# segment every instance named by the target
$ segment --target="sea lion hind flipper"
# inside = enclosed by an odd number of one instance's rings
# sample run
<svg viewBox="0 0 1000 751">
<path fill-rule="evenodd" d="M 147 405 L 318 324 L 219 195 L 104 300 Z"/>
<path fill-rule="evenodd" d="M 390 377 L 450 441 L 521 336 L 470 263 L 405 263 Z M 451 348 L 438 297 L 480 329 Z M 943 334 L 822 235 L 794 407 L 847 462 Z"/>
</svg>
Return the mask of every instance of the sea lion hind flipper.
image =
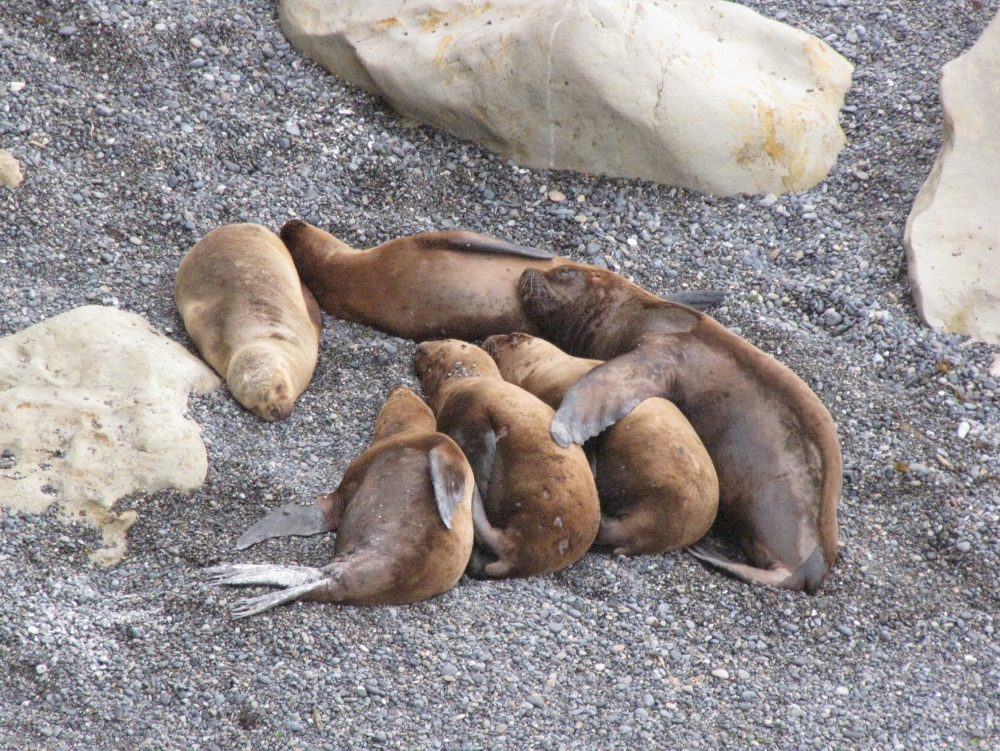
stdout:
<svg viewBox="0 0 1000 751">
<path fill-rule="evenodd" d="M 496 564 L 504 561 L 504 554 L 506 546 L 504 531 L 492 525 L 487 516 L 478 488 L 474 488 L 472 500 L 472 517 L 476 548 L 467 568 L 467 573 L 474 578 L 491 578 L 503 575 L 496 573 Z M 503 570 L 509 569 L 509 563 L 504 563 Z"/>
<path fill-rule="evenodd" d="M 255 615 L 280 605 L 302 599 L 319 588 L 323 588 L 326 583 L 326 579 L 322 579 L 316 582 L 311 582 L 291 587 L 287 589 L 252 598 L 242 598 L 236 601 L 231 608 L 230 612 L 232 619 L 240 619 Z"/>
<path fill-rule="evenodd" d="M 429 464 L 438 512 L 446 528 L 451 529 L 451 522 L 457 508 L 465 496 L 466 490 L 465 478 L 466 472 L 465 468 L 466 462 L 460 451 L 456 452 L 454 444 L 449 441 L 435 446 L 429 453 Z"/>
<path fill-rule="evenodd" d="M 700 311 L 705 311 L 710 308 L 721 303 L 725 299 L 728 294 L 726 290 L 712 289 L 704 289 L 700 290 L 681 290 L 664 296 L 663 299 L 667 301 L 684 305 Z"/>
<path fill-rule="evenodd" d="M 236 549 L 242 550 L 264 540 L 276 537 L 293 535 L 300 536 L 308 536 L 329 531 L 336 528 L 330 521 L 317 499 L 315 503 L 305 505 L 289 504 L 274 510 L 243 533 L 237 542 Z"/>
<path fill-rule="evenodd" d="M 649 365 L 646 355 L 638 351 L 633 351 L 608 361 L 581 377 L 566 393 L 552 422 L 550 432 L 556 443 L 565 448 L 574 442 L 582 446 L 586 440 L 598 434 L 632 412 L 644 399 L 664 395 L 665 385 Z"/>
<path fill-rule="evenodd" d="M 232 586 L 262 585 L 286 587 L 292 587 L 317 581 L 326 577 L 322 570 L 316 568 L 299 566 L 287 566 L 267 564 L 222 564 L 202 569 L 202 573 L 208 577 L 210 584 Z"/>
<path fill-rule="evenodd" d="M 422 247 L 429 249 L 444 249 L 465 252 L 504 254 L 544 260 L 555 258 L 555 254 L 541 249 L 524 246 L 473 232 L 461 230 L 453 230 L 414 236 L 420 241 Z"/>
<path fill-rule="evenodd" d="M 732 561 L 719 554 L 702 541 L 685 549 L 693 556 L 702 562 L 720 569 L 747 583 L 816 594 L 830 570 L 823 557 L 822 551 L 819 547 L 794 571 L 785 565 L 777 561 L 766 569 Z"/>
</svg>

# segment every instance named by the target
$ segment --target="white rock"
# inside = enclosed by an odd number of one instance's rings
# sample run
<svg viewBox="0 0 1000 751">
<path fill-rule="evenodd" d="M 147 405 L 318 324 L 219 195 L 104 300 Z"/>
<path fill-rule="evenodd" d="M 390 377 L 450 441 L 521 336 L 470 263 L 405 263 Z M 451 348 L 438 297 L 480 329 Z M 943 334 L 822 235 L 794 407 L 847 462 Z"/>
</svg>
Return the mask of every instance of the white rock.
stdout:
<svg viewBox="0 0 1000 751">
<path fill-rule="evenodd" d="M 0 505 L 38 514 L 56 501 L 74 518 L 84 517 L 104 530 L 104 548 L 92 554 L 92 559 L 107 566 L 118 561 L 124 552 L 124 534 L 136 517 L 132 510 L 119 515 L 110 510 L 117 499 L 136 490 L 151 492 L 171 487 L 185 492 L 201 486 L 207 472 L 207 457 L 198 424 L 184 417 L 189 392 L 218 389 L 222 382 L 207 366 L 180 345 L 154 332 L 142 317 L 102 306 L 87 306 L 56 316 L 0 340 L 0 450 L 11 449 L 15 464 L 0 471 Z"/>
<path fill-rule="evenodd" d="M 942 146 L 934 167 L 917 196 L 907 222 L 904 239 L 912 288 L 920 315 L 929 326 L 1000 344 L 1000 211 L 1000 127 L 1000 89 L 996 84 L 1000 61 L 1000 16 L 996 17 L 970 51 L 943 66 L 940 89 L 944 120 Z"/>
<path fill-rule="evenodd" d="M 730 675 L 728 671 L 724 668 L 718 668 L 711 671 L 711 675 L 717 678 L 724 680 L 729 679 Z"/>
<path fill-rule="evenodd" d="M 10 151 L 4 150 L 0 150 L 0 184 L 13 189 L 18 187 L 22 183 L 23 177 L 19 162 Z"/>
<path fill-rule="evenodd" d="M 968 435 L 971 429 L 971 424 L 967 421 L 961 421 L 957 429 L 957 435 L 959 439 L 965 439 Z"/>
<path fill-rule="evenodd" d="M 432 0 L 279 0 L 279 16 L 285 34 L 294 45 L 332 72 L 388 100 L 401 114 L 478 142 L 525 165 L 652 180 L 722 195 L 737 193 L 776 194 L 806 189 L 823 179 L 846 141 L 837 118 L 853 67 L 823 41 L 731 2 L 695 0 L 567 0 L 559 2 Z"/>
</svg>

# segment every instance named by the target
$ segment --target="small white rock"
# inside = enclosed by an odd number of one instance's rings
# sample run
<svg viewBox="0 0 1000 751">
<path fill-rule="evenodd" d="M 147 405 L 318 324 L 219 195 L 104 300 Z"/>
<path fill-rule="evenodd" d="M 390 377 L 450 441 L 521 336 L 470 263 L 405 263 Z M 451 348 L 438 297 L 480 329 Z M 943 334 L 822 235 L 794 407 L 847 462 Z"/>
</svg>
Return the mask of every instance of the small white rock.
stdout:
<svg viewBox="0 0 1000 751">
<path fill-rule="evenodd" d="M 726 669 L 722 668 L 718 668 L 711 671 L 711 675 L 717 678 L 724 680 L 729 679 L 730 675 Z"/>
<path fill-rule="evenodd" d="M 758 205 L 765 207 L 769 207 L 775 204 L 777 200 L 776 194 L 771 193 L 767 193 L 763 198 L 758 201 Z"/>
<path fill-rule="evenodd" d="M 18 81 L 10 82 L 9 87 L 12 92 L 16 94 L 23 90 L 26 86 L 25 82 Z"/>
<path fill-rule="evenodd" d="M 298 137 L 302 134 L 298 125 L 295 121 L 288 121 L 285 126 L 286 132 L 295 137 Z"/>
<path fill-rule="evenodd" d="M 957 435 L 959 439 L 965 439 L 969 433 L 971 429 L 971 424 L 967 421 L 962 421 L 959 425 L 957 429 Z"/>
<path fill-rule="evenodd" d="M 835 691 L 836 696 L 845 696 L 849 695 L 849 689 L 843 686 L 839 686 Z"/>
</svg>

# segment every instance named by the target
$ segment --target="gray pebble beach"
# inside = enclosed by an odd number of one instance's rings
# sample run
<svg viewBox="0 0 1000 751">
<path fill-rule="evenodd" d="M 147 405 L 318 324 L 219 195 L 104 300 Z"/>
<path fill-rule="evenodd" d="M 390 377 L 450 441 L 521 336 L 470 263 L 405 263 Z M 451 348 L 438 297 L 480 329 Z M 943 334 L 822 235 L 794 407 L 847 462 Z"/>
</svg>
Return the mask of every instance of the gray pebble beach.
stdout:
<svg viewBox="0 0 1000 751">
<path fill-rule="evenodd" d="M 316 375 L 288 421 L 266 425 L 221 391 L 191 399 L 190 416 L 202 425 L 209 456 L 208 478 L 197 493 L 133 494 L 115 507 L 139 512 L 123 563 L 105 571 L 87 562 L 100 534 L 57 516 L 3 513 L 0 552 L 0 749 L 456 749 L 1000 749 L 1000 381 L 988 372 L 999 349 L 925 328 L 915 314 L 901 242 L 906 215 L 938 152 L 942 123 L 936 82 L 942 65 L 970 47 L 998 10 L 997 0 L 743 0 L 744 5 L 824 38 L 857 66 L 841 119 L 849 142 L 826 181 L 808 192 L 776 198 L 717 198 L 642 182 L 527 169 L 396 115 L 381 102 L 333 78 L 283 41 L 270 0 L 139 0 L 116 2 L 26 0 L 0 3 L 0 144 L 20 160 L 26 181 L 16 191 L 0 188 L 0 336 L 83 304 L 103 304 L 142 314 L 156 329 L 191 348 L 172 300 L 173 275 L 183 254 L 212 227 L 253 220 L 277 231 L 286 219 L 304 217 L 358 248 L 429 229 L 468 228 L 612 268 L 656 293 L 711 287 L 729 291 L 715 317 L 795 370 L 818 393 L 838 423 L 844 457 L 840 560 L 818 597 L 747 586 L 703 567 L 685 553 L 630 559 L 591 554 L 566 571 L 534 579 L 497 582 L 463 581 L 449 594 L 406 608 L 355 608 L 299 603 L 238 622 L 227 611 L 237 597 L 262 591 L 206 587 L 199 569 L 222 561 L 324 565 L 332 557 L 333 536 L 271 541 L 237 554 L 237 536 L 270 508 L 333 489 L 351 460 L 367 445 L 376 413 L 394 383 L 418 388 L 410 364 L 414 343 L 326 317 Z"/>
</svg>

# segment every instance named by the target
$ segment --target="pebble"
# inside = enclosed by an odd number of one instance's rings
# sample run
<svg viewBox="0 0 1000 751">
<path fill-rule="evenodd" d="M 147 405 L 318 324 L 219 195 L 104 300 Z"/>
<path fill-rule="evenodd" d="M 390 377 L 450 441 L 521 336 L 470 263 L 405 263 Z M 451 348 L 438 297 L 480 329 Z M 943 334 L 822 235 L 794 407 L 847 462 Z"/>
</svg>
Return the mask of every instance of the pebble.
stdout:
<svg viewBox="0 0 1000 751">
<path fill-rule="evenodd" d="M 541 708 L 545 706 L 545 701 L 540 695 L 536 694 L 532 694 L 526 697 L 526 701 L 531 705 L 536 708 Z"/>
<path fill-rule="evenodd" d="M 724 668 L 718 668 L 711 671 L 711 675 L 717 678 L 724 680 L 728 680 L 730 677 L 729 671 Z"/>
<path fill-rule="evenodd" d="M 62 36 L 71 36 L 77 33 L 77 27 L 73 25 L 67 25 L 60 28 L 58 33 Z"/>
<path fill-rule="evenodd" d="M 968 435 L 971 429 L 971 424 L 967 421 L 963 421 L 959 423 L 956 433 L 959 439 L 965 439 Z"/>
</svg>

